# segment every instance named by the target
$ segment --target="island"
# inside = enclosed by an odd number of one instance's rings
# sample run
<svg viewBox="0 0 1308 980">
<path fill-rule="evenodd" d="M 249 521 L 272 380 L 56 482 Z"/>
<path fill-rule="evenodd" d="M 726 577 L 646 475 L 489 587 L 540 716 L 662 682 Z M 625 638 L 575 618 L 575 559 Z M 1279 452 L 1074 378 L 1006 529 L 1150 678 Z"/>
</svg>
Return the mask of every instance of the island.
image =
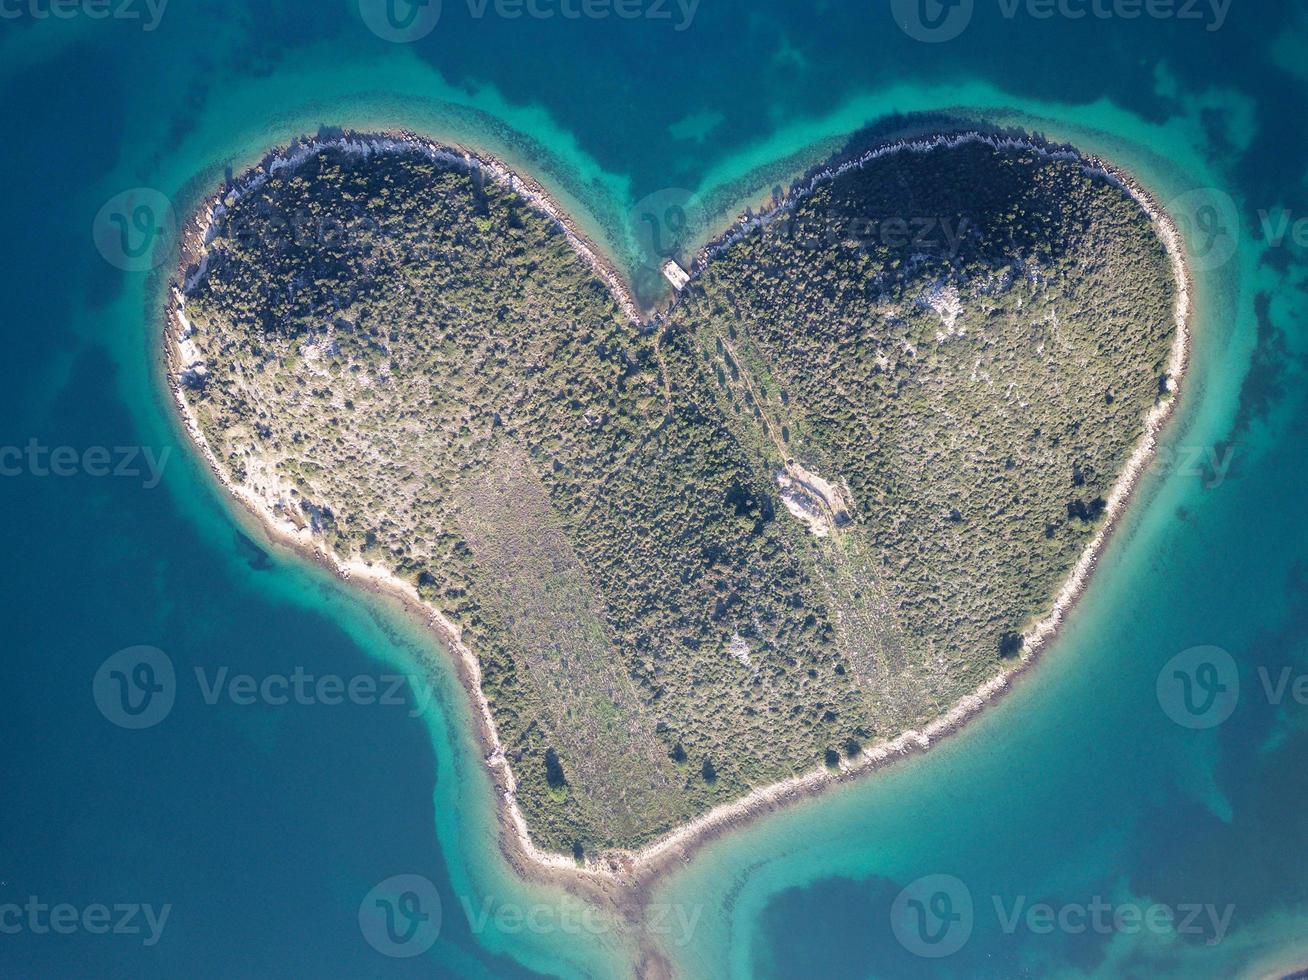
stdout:
<svg viewBox="0 0 1308 980">
<path fill-rule="evenodd" d="M 677 288 L 658 310 L 640 310 L 617 271 L 532 180 L 496 161 L 409 134 L 352 134 L 296 141 L 223 187 L 188 226 L 165 331 L 170 381 L 186 427 L 220 480 L 270 530 L 354 581 L 397 595 L 433 626 L 463 679 L 502 804 L 507 848 L 524 861 L 594 876 L 630 876 L 744 818 L 922 748 L 965 721 L 1033 661 L 1083 587 L 1170 414 L 1187 357 L 1188 284 L 1175 228 L 1146 192 L 1106 162 L 1033 138 L 963 131 L 875 146 L 818 167 L 678 264 Z"/>
</svg>

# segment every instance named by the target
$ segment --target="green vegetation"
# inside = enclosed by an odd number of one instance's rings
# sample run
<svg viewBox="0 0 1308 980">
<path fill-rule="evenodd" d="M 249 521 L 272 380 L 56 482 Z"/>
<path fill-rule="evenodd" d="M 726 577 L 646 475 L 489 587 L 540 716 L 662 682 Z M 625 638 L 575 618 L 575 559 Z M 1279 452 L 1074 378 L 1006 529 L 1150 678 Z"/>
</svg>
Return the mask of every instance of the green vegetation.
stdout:
<svg viewBox="0 0 1308 980">
<path fill-rule="evenodd" d="M 554 223 L 499 183 L 414 153 L 353 157 L 328 149 L 244 195 L 222 219 L 206 273 L 186 302 L 201 369 L 180 378 L 203 433 L 228 474 L 342 556 L 392 569 L 458 625 L 483 666 L 483 685 L 534 838 L 560 853 L 640 845 L 715 805 L 820 764 L 837 768 L 867 746 L 935 716 L 995 672 L 1031 616 L 1043 610 L 1086 542 L 1154 398 L 1172 330 L 1170 269 L 1146 219 L 1124 192 L 1072 165 L 966 147 L 885 159 L 820 187 L 782 220 L 726 249 L 651 329 L 636 328 Z M 883 218 L 963 220 L 964 236 L 948 249 L 898 241 Z M 829 532 L 821 538 L 787 511 L 800 507 Z"/>
<path fill-rule="evenodd" d="M 840 649 L 862 676 L 879 734 L 946 705 L 993 674 L 995 658 L 1020 654 L 1023 628 L 1042 613 L 1100 523 L 1108 496 L 1160 391 L 1174 332 L 1175 286 L 1165 250 L 1141 208 L 1121 188 L 1073 163 L 972 143 L 947 150 L 889 155 L 820 185 L 788 214 L 740 241 L 710 264 L 673 314 L 679 328 L 693 335 L 734 431 L 780 468 L 787 457 L 845 487 L 853 524 L 813 557 L 835 617 Z"/>
</svg>

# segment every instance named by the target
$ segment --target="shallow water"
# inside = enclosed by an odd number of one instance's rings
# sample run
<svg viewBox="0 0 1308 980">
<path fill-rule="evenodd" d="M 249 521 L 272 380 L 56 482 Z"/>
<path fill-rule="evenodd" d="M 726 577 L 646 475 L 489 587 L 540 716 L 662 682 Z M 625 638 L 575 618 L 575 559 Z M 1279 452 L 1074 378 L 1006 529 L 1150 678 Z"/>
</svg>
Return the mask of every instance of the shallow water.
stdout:
<svg viewBox="0 0 1308 980">
<path fill-rule="evenodd" d="M 1040 131 L 1118 161 L 1177 208 L 1199 250 L 1195 360 L 1169 440 L 1177 463 L 1156 472 L 1066 631 L 1039 669 L 965 734 L 912 761 L 715 843 L 656 893 L 666 951 L 686 976 L 1226 976 L 1308 957 L 1308 851 L 1301 840 L 1308 794 L 1308 714 L 1289 692 L 1276 703 L 1263 681 L 1308 670 L 1308 568 L 1297 506 L 1306 458 L 1302 249 L 1266 210 L 1304 217 L 1304 90 L 1308 19 L 1291 4 L 1233 4 L 1223 21 L 1041 18 L 979 0 L 967 29 L 943 44 L 909 38 L 882 3 L 828 5 L 818 15 L 781 2 L 701 3 L 687 27 L 655 19 L 511 19 L 446 0 L 434 32 L 414 44 L 383 42 L 366 27 L 354 1 L 168 5 L 154 31 L 133 20 L 0 21 L 4 320 L 0 445 L 172 449 L 156 487 L 140 476 L 42 476 L 29 464 L 0 480 L 7 551 L 0 572 L 7 600 L 0 902 L 171 906 L 156 943 L 147 931 L 0 934 L 0 975 L 30 976 L 622 976 L 631 970 L 613 924 L 508 874 L 489 830 L 493 801 L 449 671 L 422 669 L 431 644 L 403 619 L 271 548 L 224 503 L 180 440 L 158 382 L 158 280 L 116 268 L 98 254 L 91 225 L 108 198 L 139 185 L 160 190 L 183 215 L 232 168 L 318 126 L 405 126 L 496 154 L 536 176 L 646 290 L 652 246 L 643 217 L 680 203 L 706 223 L 841 147 L 851 132 L 899 113 L 937 112 Z M 1156 696 L 1158 673 L 1176 654 L 1202 643 L 1230 651 L 1242 692 L 1229 721 L 1199 731 L 1173 723 Z M 419 681 L 401 705 L 206 701 L 221 668 L 255 677 L 416 675 Z M 121 729 L 97 708 L 93 680 L 110 654 L 141 643 L 162 649 L 177 674 L 175 705 L 155 727 Z M 357 914 L 373 886 L 400 873 L 431 880 L 441 912 L 431 949 L 411 960 L 378 954 Z M 952 956 L 931 959 L 893 915 L 902 888 L 930 875 L 960 913 L 971 899 L 971 934 Z M 1098 896 L 1118 912 L 1134 903 L 1201 910 L 1197 930 L 1076 927 Z M 1049 932 L 1024 910 L 1042 902 L 1065 920 Z M 1205 915 L 1231 911 L 1220 940 Z"/>
</svg>

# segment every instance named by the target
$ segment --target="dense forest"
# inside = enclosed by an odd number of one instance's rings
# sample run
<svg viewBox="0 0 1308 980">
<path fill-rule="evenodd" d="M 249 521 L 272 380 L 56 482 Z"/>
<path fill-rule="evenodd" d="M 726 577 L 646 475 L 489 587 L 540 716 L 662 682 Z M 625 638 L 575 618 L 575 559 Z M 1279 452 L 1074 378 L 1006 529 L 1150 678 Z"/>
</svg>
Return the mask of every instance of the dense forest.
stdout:
<svg viewBox="0 0 1308 980">
<path fill-rule="evenodd" d="M 226 474 L 346 559 L 360 558 L 393 571 L 458 625 L 483 666 L 483 684 L 533 837 L 545 848 L 578 854 L 641 844 L 750 788 L 859 755 L 863 747 L 934 716 L 1002 667 L 1082 549 L 1162 384 L 1174 289 L 1165 255 L 1146 217 L 1124 191 L 1070 163 L 971 146 L 885 158 L 820 186 L 782 217 L 723 250 L 652 325 L 635 327 L 553 220 L 481 170 L 412 153 L 357 155 L 326 148 L 229 202 L 186 308 L 196 360 L 178 380 Z"/>
</svg>

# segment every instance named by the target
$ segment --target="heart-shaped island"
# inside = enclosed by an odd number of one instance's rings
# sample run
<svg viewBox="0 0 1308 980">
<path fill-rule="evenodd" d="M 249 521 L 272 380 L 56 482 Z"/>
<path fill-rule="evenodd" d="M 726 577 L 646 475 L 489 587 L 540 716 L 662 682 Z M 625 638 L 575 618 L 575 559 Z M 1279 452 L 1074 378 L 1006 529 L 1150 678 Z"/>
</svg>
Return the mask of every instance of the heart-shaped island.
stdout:
<svg viewBox="0 0 1308 980">
<path fill-rule="evenodd" d="M 1081 588 L 1110 526 L 1148 458 L 1185 361 L 1187 292 L 1176 230 L 1142 190 L 1102 162 L 1042 142 L 965 133 L 875 147 L 809 175 L 764 214 L 741 222 L 671 276 L 677 299 L 645 322 L 617 277 L 537 187 L 495 163 L 409 136 L 353 136 L 300 142 L 227 187 L 190 230 L 169 328 L 170 376 L 189 429 L 222 480 L 274 531 L 317 553 L 345 575 L 406 596 L 454 651 L 522 852 L 600 870 L 620 866 L 624 849 L 651 855 L 755 809 L 873 766 L 956 726 L 1022 666 Z"/>
</svg>

